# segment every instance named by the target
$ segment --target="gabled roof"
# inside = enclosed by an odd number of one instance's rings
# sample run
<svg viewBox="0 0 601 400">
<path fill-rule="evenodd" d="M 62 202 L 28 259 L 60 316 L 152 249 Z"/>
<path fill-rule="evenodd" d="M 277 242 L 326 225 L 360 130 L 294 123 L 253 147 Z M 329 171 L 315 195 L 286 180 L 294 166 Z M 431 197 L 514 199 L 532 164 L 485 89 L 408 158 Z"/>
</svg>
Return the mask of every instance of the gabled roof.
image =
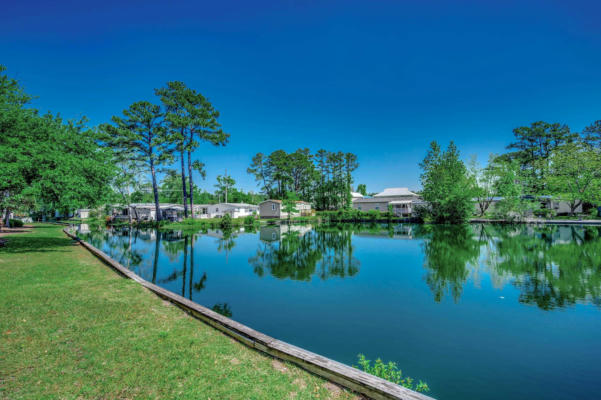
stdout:
<svg viewBox="0 0 601 400">
<path fill-rule="evenodd" d="M 374 198 L 363 198 L 355 199 L 352 204 L 369 203 L 382 203 L 387 204 L 392 200 L 385 198 L 378 198 L 372 197 Z"/>
<path fill-rule="evenodd" d="M 223 205 L 237 207 L 247 208 L 254 207 L 259 207 L 256 205 L 245 203 L 219 203 L 214 205 Z"/>
<path fill-rule="evenodd" d="M 383 197 L 402 196 L 417 196 L 416 194 L 412 192 L 407 188 L 386 188 L 385 190 L 373 196 L 376 197 Z"/>
<path fill-rule="evenodd" d="M 271 202 L 282 203 L 282 200 L 271 199 L 267 199 L 269 200 L 266 200 L 258 204 L 268 203 L 266 202 Z"/>
<path fill-rule="evenodd" d="M 356 192 L 351 192 L 351 196 L 354 198 L 362 198 L 364 197 L 363 194 Z"/>
</svg>

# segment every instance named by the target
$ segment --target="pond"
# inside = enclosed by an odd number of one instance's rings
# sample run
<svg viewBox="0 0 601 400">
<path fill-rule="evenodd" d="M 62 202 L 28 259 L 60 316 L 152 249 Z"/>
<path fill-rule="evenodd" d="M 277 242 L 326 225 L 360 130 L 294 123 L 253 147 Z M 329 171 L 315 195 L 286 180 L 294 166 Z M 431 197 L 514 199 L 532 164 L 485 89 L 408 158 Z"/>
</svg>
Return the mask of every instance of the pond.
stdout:
<svg viewBox="0 0 601 400">
<path fill-rule="evenodd" d="M 358 352 L 372 359 L 378 357 L 396 362 L 406 375 L 426 381 L 432 389 L 428 394 L 439 399 L 601 399 L 601 227 L 569 226 L 512 226 L 492 225 L 440 226 L 403 224 L 399 225 L 287 226 L 266 226 L 256 230 L 206 230 L 193 233 L 119 229 L 80 230 L 79 234 L 145 279 L 217 311 L 266 334 L 350 365 L 356 364 Z"/>
</svg>

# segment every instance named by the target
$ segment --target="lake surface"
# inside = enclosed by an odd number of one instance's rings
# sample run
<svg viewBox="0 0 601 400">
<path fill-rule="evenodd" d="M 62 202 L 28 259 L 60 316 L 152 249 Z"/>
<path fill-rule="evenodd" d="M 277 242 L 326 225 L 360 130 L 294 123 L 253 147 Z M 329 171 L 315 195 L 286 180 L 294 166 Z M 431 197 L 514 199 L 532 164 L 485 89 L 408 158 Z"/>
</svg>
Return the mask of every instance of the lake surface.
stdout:
<svg viewBox="0 0 601 400">
<path fill-rule="evenodd" d="M 328 227 L 294 226 L 267 226 L 255 231 L 232 231 L 208 230 L 191 233 L 120 229 L 80 230 L 80 235 L 147 280 L 219 312 L 268 335 L 353 366 L 359 353 L 396 362 L 406 375 L 426 381 L 432 389 L 428 394 L 439 399 L 601 399 L 601 228 L 578 226 L 523 226 L 477 225 L 446 227 L 403 224 L 388 226 L 349 225 Z"/>
</svg>

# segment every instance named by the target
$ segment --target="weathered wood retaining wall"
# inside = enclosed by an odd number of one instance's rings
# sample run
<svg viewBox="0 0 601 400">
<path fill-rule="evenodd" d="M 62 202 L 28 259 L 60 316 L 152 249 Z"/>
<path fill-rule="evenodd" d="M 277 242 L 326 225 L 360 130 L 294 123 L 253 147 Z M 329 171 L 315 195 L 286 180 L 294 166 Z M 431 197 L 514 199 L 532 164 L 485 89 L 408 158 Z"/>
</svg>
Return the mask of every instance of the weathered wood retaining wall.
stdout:
<svg viewBox="0 0 601 400">
<path fill-rule="evenodd" d="M 197 318 L 214 327 L 248 346 L 266 353 L 274 357 L 291 362 L 317 375 L 374 399 L 432 400 L 432 398 L 335 361 L 268 336 L 263 334 L 174 293 L 149 282 L 143 279 L 95 247 L 64 229 L 65 234 L 77 241 L 92 253 L 121 274 L 137 282 L 154 293 L 178 306 Z"/>
</svg>

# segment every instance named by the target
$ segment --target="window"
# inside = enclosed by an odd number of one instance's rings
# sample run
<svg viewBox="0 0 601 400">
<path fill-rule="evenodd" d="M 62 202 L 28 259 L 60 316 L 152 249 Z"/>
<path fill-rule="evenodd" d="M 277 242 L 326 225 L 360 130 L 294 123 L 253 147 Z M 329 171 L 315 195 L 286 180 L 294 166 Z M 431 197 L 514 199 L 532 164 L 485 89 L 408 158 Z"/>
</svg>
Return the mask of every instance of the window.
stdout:
<svg viewBox="0 0 601 400">
<path fill-rule="evenodd" d="M 219 208 L 216 208 L 216 212 L 219 212 Z"/>
<path fill-rule="evenodd" d="M 276 211 L 274 210 L 276 210 L 276 206 L 273 202 L 272 205 L 272 210 Z"/>
<path fill-rule="evenodd" d="M 361 206 L 358 206 L 358 210 L 362 210 Z"/>
<path fill-rule="evenodd" d="M 375 209 L 378 210 L 380 209 L 379 206 L 376 206 Z"/>
</svg>

